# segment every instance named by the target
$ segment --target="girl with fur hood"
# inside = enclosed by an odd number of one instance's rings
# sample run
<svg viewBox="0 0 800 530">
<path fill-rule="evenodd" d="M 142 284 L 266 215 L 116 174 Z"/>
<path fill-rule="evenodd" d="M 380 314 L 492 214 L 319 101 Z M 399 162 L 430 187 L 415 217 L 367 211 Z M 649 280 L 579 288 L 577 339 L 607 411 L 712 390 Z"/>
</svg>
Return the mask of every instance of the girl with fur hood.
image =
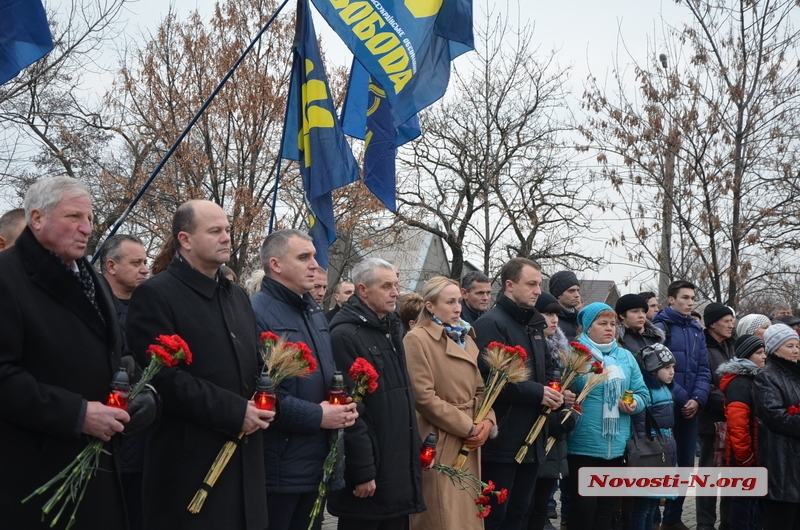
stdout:
<svg viewBox="0 0 800 530">
<path fill-rule="evenodd" d="M 720 378 L 719 388 L 725 395 L 725 416 L 727 424 L 726 445 L 726 465 L 740 467 L 749 467 L 756 466 L 758 462 L 758 448 L 757 439 L 758 427 L 755 413 L 753 384 L 756 376 L 766 363 L 766 355 L 763 341 L 754 335 L 745 334 L 737 338 L 735 345 L 735 358 L 717 367 L 717 373 Z M 730 520 L 732 530 L 753 530 L 761 527 L 759 509 L 760 499 L 753 497 L 731 497 Z"/>
</svg>

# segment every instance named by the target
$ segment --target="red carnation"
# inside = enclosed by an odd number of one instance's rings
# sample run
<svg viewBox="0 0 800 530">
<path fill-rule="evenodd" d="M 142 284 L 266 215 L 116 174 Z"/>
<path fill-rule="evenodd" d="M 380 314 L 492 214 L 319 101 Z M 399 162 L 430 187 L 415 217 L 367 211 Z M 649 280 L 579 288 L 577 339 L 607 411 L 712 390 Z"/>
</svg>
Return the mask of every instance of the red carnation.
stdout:
<svg viewBox="0 0 800 530">
<path fill-rule="evenodd" d="M 515 352 L 522 360 L 523 361 L 527 360 L 527 356 L 528 358 L 527 352 L 524 348 L 520 346 L 516 346 L 515 348 Z"/>
<path fill-rule="evenodd" d="M 591 365 L 590 371 L 593 373 L 598 374 L 602 374 L 603 372 L 603 368 L 602 364 L 598 361 L 594 361 Z"/>
<path fill-rule="evenodd" d="M 484 495 L 488 495 L 492 493 L 495 488 L 495 483 L 494 485 L 493 481 L 489 480 L 487 484 L 483 489 L 481 493 Z"/>
<path fill-rule="evenodd" d="M 787 411 L 790 416 L 794 416 L 800 413 L 800 406 L 795 406 L 793 405 L 788 407 Z"/>
<path fill-rule="evenodd" d="M 491 510 L 491 506 L 489 505 L 482 505 L 480 508 L 479 512 L 475 515 L 479 518 L 485 518 L 489 515 Z"/>
<path fill-rule="evenodd" d="M 480 505 L 485 505 L 489 503 L 490 501 L 490 497 L 486 496 L 479 496 L 479 497 L 475 499 L 475 504 Z"/>
<path fill-rule="evenodd" d="M 170 357 L 174 357 L 176 360 L 168 362 L 165 359 L 165 364 L 169 366 L 175 366 L 178 360 L 185 360 L 187 365 L 192 363 L 192 355 L 186 342 L 178 335 L 159 335 L 155 339 L 162 344 Z"/>
<path fill-rule="evenodd" d="M 260 338 L 261 342 L 265 343 L 277 343 L 280 339 L 278 336 L 270 331 L 265 331 L 260 334 Z"/>
<path fill-rule="evenodd" d="M 508 491 L 506 488 L 502 488 L 497 494 L 497 503 L 500 504 L 504 503 L 507 500 L 508 496 Z"/>
<path fill-rule="evenodd" d="M 495 341 L 493 341 L 488 344 L 486 348 L 489 350 L 498 349 L 505 349 L 505 345 L 499 342 Z"/>
<path fill-rule="evenodd" d="M 178 364 L 179 360 L 173 357 L 164 347 L 159 345 L 153 344 L 147 348 L 146 352 L 149 356 L 155 360 L 157 359 L 164 365 L 169 367 L 173 367 Z"/>
</svg>

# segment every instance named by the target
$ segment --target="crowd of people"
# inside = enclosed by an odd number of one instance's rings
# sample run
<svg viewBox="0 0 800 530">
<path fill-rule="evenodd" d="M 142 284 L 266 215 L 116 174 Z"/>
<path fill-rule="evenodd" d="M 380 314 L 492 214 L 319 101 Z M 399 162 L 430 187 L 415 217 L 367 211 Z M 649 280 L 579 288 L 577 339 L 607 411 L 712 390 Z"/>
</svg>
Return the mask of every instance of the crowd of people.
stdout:
<svg viewBox="0 0 800 530">
<path fill-rule="evenodd" d="M 241 287 L 225 264 L 230 258 L 230 225 L 223 209 L 211 201 L 191 200 L 176 208 L 171 232 L 150 271 L 143 242 L 131 235 L 115 235 L 103 244 L 98 273 L 86 258 L 93 218 L 90 192 L 78 180 L 60 177 L 35 181 L 25 196 L 24 207 L 0 218 L 0 528 L 25 530 L 49 527 L 38 503 L 21 501 L 63 469 L 94 437 L 104 442 L 99 471 L 81 496 L 74 529 L 320 529 L 322 518 L 311 519 L 333 434 L 342 433 L 342 457 L 325 499 L 341 530 L 553 529 L 556 491 L 561 488 L 561 529 L 686 530 L 682 498 L 653 499 L 581 496 L 577 471 L 585 466 L 622 467 L 628 439 L 660 432 L 668 439 L 674 466 L 765 466 L 769 472 L 767 497 L 721 497 L 719 529 L 800 529 L 800 468 L 791 462 L 800 449 L 800 375 L 798 367 L 800 321 L 789 312 L 775 320 L 756 314 L 737 318 L 731 308 L 711 302 L 696 314 L 696 287 L 685 280 L 671 283 L 663 309 L 654 293 L 625 294 L 612 306 L 598 302 L 583 304 L 577 275 L 569 270 L 553 274 L 544 293 L 542 267 L 527 258 L 513 258 L 501 267 L 495 303 L 490 278 L 476 271 L 456 280 L 434 276 L 419 293 L 400 297 L 398 270 L 380 257 L 362 260 L 333 290 L 334 309 L 322 311 L 328 280 L 316 261 L 312 238 L 298 230 L 279 230 L 266 237 L 260 249 L 261 272 Z M 275 411 L 258 409 L 252 398 L 263 365 L 261 332 L 308 344 L 318 368 L 307 376 L 282 380 Z M 147 351 L 158 335 L 180 335 L 193 351 L 192 363 L 166 368 L 124 410 L 106 405 L 109 383 L 121 366 L 135 377 L 149 362 Z M 486 417 L 476 422 L 489 367 L 481 352 L 492 342 L 523 348 L 530 377 L 505 386 Z M 437 438 L 437 461 L 448 466 L 461 454 L 468 472 L 509 492 L 504 503 L 493 497 L 485 510 L 445 475 L 421 468 L 420 449 L 428 432 Z M 362 357 L 379 373 L 378 387 L 359 403 L 331 404 L 327 396 L 338 373 L 352 387 L 348 367 Z M 564 355 L 575 341 L 605 373 L 601 384 L 587 387 L 589 374 L 579 375 L 567 389 L 554 384 L 565 370 Z M 222 446 L 233 439 L 238 446 L 198 514 L 186 509 Z M 697 498 L 697 530 L 712 530 L 717 523 L 716 497 Z M 532 425 L 547 408 L 554 411 L 524 457 L 517 457 Z M 584 389 L 585 398 L 579 408 L 575 399 Z"/>
</svg>

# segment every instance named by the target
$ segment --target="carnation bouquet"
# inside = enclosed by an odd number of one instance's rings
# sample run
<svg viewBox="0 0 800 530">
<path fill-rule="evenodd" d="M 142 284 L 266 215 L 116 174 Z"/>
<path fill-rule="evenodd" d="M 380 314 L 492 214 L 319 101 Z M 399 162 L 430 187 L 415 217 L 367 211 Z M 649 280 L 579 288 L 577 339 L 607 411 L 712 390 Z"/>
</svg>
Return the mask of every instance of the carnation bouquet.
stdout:
<svg viewBox="0 0 800 530">
<path fill-rule="evenodd" d="M 484 362 L 489 366 L 489 372 L 485 381 L 484 396 L 477 410 L 473 424 L 477 425 L 486 418 L 498 396 L 507 383 L 516 383 L 527 380 L 530 372 L 526 366 L 527 352 L 520 346 L 508 346 L 496 341 L 488 344 L 486 350 L 482 355 Z M 457 470 L 461 470 L 466 462 L 470 450 L 464 443 L 452 466 Z"/>
<path fill-rule="evenodd" d="M 559 386 L 562 393 L 567 389 L 577 375 L 589 373 L 591 367 L 592 355 L 588 348 L 577 342 L 570 342 L 570 352 L 566 354 L 559 352 L 564 367 Z M 520 448 L 515 458 L 516 463 L 522 463 L 531 445 L 533 444 L 543 428 L 548 416 L 553 409 L 545 406 L 527 435 L 524 443 Z"/>
<path fill-rule="evenodd" d="M 93 437 L 89 444 L 80 452 L 72 462 L 53 478 L 22 501 L 24 503 L 36 496 L 46 493 L 53 486 L 60 484 L 42 509 L 43 519 L 53 511 L 58 510 L 50 523 L 51 528 L 56 525 L 71 500 L 74 506 L 66 526 L 67 530 L 75 524 L 77 510 L 83 498 L 91 478 L 98 472 L 101 453 L 110 454 L 103 447 L 103 440 Z M 186 342 L 178 335 L 159 335 L 156 339 L 158 343 L 150 345 L 146 351 L 151 360 L 143 372 L 139 381 L 130 392 L 126 399 L 122 399 L 116 394 L 109 395 L 107 405 L 125 409 L 164 366 L 173 367 L 184 361 L 187 365 L 192 363 L 192 354 Z"/>
<path fill-rule="evenodd" d="M 477 518 L 486 518 L 490 513 L 492 507 L 488 505 L 492 496 L 496 497 L 498 505 L 504 503 L 508 497 L 508 492 L 506 488 L 497 490 L 495 484 L 490 480 L 487 484 L 475 476 L 460 469 L 453 467 L 440 464 L 434 464 L 431 469 L 443 474 L 449 478 L 453 484 L 465 491 L 469 492 L 475 496 L 475 503 L 478 509 Z"/>
<path fill-rule="evenodd" d="M 567 411 L 561 422 L 562 424 L 566 422 L 572 414 L 578 414 L 582 413 L 581 406 L 582 403 L 588 395 L 595 387 L 608 378 L 609 373 L 604 370 L 602 364 L 598 361 L 593 361 L 589 366 L 589 371 L 583 388 L 576 398 L 575 403 L 572 408 Z M 549 453 L 556 441 L 555 437 L 549 437 L 546 447 L 546 453 Z"/>
<path fill-rule="evenodd" d="M 373 393 L 378 387 L 377 379 L 379 375 L 372 365 L 364 358 L 358 356 L 348 371 L 348 375 L 355 385 L 351 395 L 352 401 L 357 403 L 362 401 L 366 393 Z M 340 437 L 338 431 L 333 433 L 331 445 L 323 466 L 323 476 L 318 486 L 318 496 L 312 508 L 308 530 L 312 530 L 315 521 L 322 509 L 322 503 L 327 492 L 327 487 L 336 465 Z"/>
<path fill-rule="evenodd" d="M 264 347 L 264 370 L 270 377 L 275 388 L 284 380 L 291 377 L 304 377 L 313 372 L 317 369 L 317 362 L 308 346 L 302 342 L 287 342 L 268 330 L 260 335 L 260 339 Z M 238 436 L 236 441 L 227 441 L 222 447 L 207 473 L 200 488 L 196 492 L 187 509 L 194 514 L 199 513 L 212 488 L 232 457 L 240 441 L 245 435 L 243 430 Z"/>
</svg>

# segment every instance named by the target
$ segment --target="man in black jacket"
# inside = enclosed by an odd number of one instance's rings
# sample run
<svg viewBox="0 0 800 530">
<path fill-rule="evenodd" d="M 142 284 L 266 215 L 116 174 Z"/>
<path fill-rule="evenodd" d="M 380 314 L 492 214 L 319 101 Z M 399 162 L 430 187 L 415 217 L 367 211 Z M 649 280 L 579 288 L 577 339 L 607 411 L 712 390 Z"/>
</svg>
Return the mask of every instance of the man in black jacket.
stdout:
<svg viewBox="0 0 800 530">
<path fill-rule="evenodd" d="M 53 513 L 43 522 L 41 508 L 53 490 L 22 505 L 22 500 L 61 471 L 96 437 L 106 442 L 99 461 L 100 472 L 91 479 L 76 515 L 75 530 L 126 528 L 125 508 L 116 455 L 118 433 L 132 425 L 126 411 L 106 406 L 109 384 L 120 366 L 122 338 L 111 298 L 104 283 L 84 256 L 91 233 L 93 212 L 89 191 L 77 180 L 65 176 L 35 181 L 25 196 L 26 227 L 12 248 L 0 255 L 0 430 L 0 528 L 33 530 L 48 528 Z M 75 505 L 66 502 L 67 515 Z"/>
<path fill-rule="evenodd" d="M 230 258 L 230 225 L 225 211 L 214 202 L 195 200 L 182 204 L 174 214 L 171 236 L 164 248 L 165 253 L 174 254 L 167 269 L 147 280 L 134 290 L 127 317 L 127 342 L 143 366 L 148 362 L 146 351 L 159 335 L 178 334 L 186 341 L 193 355 L 193 363 L 162 369 L 152 380 L 164 401 L 160 420 L 149 434 L 144 469 L 144 516 L 146 529 L 239 530 L 263 530 L 268 525 L 261 430 L 267 428 L 275 412 L 256 409 L 252 398 L 259 371 L 259 345 L 254 316 L 245 291 L 228 280 L 218 269 Z M 220 450 L 228 440 L 236 440 L 241 431 L 245 435 L 198 514 L 191 513 L 186 509 Z"/>
<path fill-rule="evenodd" d="M 507 503 L 493 506 L 490 514 L 485 521 L 485 529 L 519 530 L 527 513 L 535 484 L 539 463 L 545 460 L 544 443 L 548 433 L 541 433 L 521 464 L 516 464 L 515 457 L 529 431 L 542 411 L 542 405 L 557 409 L 565 400 L 560 393 L 546 385 L 553 376 L 553 366 L 543 335 L 546 320 L 534 307 L 541 292 L 542 275 L 539 265 L 525 258 L 513 258 L 502 267 L 500 277 L 504 291 L 500 294 L 494 307 L 475 322 L 478 348 L 484 349 L 490 342 L 497 341 L 510 346 L 522 346 L 527 352 L 531 377 L 527 381 L 507 385 L 493 406 L 498 422 L 499 435 L 494 439 L 489 439 L 482 449 L 482 480 L 491 480 L 500 488 L 508 488 L 509 498 Z M 483 373 L 488 374 L 488 368 L 481 357 L 479 364 Z"/>
<path fill-rule="evenodd" d="M 473 271 L 466 274 L 461 280 L 462 307 L 461 318 L 472 325 L 481 316 L 488 310 L 492 292 L 490 280 L 486 275 L 478 271 Z"/>
<path fill-rule="evenodd" d="M 572 341 L 576 339 L 578 326 L 577 319 L 578 307 L 581 302 L 580 288 L 580 284 L 578 279 L 574 272 L 565 270 L 556 273 L 552 275 L 549 281 L 549 290 L 552 295 L 556 297 L 561 308 L 561 313 L 559 316 L 559 327 L 564 333 L 568 341 Z"/>
<path fill-rule="evenodd" d="M 376 392 L 365 395 L 360 417 L 353 426 L 345 430 L 345 489 L 330 493 L 329 511 L 339 517 L 339 530 L 405 530 L 408 524 L 408 515 L 425 511 L 421 486 L 420 443 L 413 397 L 403 348 L 401 324 L 394 310 L 399 293 L 397 270 L 389 263 L 379 258 L 369 258 L 356 265 L 351 273 L 357 291 L 342 307 L 331 323 L 331 339 L 337 364 L 351 389 L 353 385 L 347 372 L 356 358 L 362 357 L 372 364 L 379 376 Z"/>
<path fill-rule="evenodd" d="M 290 341 L 301 341 L 307 344 L 318 362 L 318 369 L 306 377 L 285 379 L 281 386 L 281 415 L 264 434 L 264 461 L 266 473 L 270 530 L 307 530 L 311 510 L 315 502 L 332 431 L 352 425 L 358 415 L 355 404 L 330 405 L 327 398 L 335 368 L 327 322 L 321 310 L 309 293 L 313 287 L 317 266 L 313 242 L 307 234 L 296 230 L 280 230 L 269 235 L 262 245 L 260 254 L 265 275 L 260 290 L 251 297 L 259 332 L 270 331 Z M 315 525 L 319 529 L 322 518 L 318 516 Z"/>
</svg>

